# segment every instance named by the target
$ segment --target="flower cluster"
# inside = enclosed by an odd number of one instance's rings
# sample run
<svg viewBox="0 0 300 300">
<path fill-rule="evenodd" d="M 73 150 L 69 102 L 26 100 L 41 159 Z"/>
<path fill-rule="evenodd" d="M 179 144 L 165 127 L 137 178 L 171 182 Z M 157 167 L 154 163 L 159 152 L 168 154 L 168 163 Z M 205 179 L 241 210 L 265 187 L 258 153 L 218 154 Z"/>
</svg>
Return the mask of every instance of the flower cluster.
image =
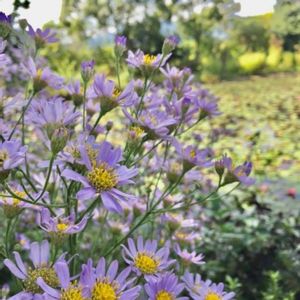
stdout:
<svg viewBox="0 0 300 300">
<path fill-rule="evenodd" d="M 227 155 L 218 161 L 209 132 L 201 127 L 207 120 L 219 115 L 218 99 L 196 82 L 190 69 L 172 67 L 172 55 L 180 41 L 176 36 L 167 37 L 159 53 L 153 54 L 128 50 L 126 36 L 115 37 L 115 78 L 97 72 L 97 62 L 91 58 L 81 63 L 81 70 L 70 79 L 63 78 L 54 72 L 37 50 L 58 41 L 58 35 L 49 29 L 34 29 L 24 20 L 17 25 L 11 17 L 0 13 L 0 189 L 1 217 L 6 218 L 1 253 L 4 257 L 3 263 L 12 273 L 5 283 L 10 285 L 10 291 L 5 284 L 5 294 L 16 300 L 115 300 L 140 299 L 163 300 L 187 299 L 204 300 L 227 300 L 235 298 L 233 292 L 226 293 L 224 284 L 202 279 L 199 273 L 206 267 L 204 259 L 205 249 L 203 242 L 205 222 L 209 219 L 205 204 L 212 196 L 221 195 L 224 186 L 231 184 L 234 190 L 241 185 L 250 186 L 255 180 L 249 177 L 252 165 L 248 162 L 236 167 Z M 131 68 L 129 82 L 120 81 L 120 74 L 125 67 Z M 17 48 L 16 36 L 30 43 Z"/>
</svg>

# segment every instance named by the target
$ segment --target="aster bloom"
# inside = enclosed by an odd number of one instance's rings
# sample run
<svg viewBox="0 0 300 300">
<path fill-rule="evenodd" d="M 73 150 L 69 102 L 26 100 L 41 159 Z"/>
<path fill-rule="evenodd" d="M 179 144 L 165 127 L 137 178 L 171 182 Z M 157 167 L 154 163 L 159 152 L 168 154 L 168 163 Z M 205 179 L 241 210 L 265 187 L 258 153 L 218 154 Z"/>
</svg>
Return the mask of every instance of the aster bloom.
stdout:
<svg viewBox="0 0 300 300">
<path fill-rule="evenodd" d="M 101 257 L 95 269 L 92 266 L 92 261 L 89 259 L 88 264 L 83 266 L 83 272 L 82 281 L 89 289 L 89 297 L 94 300 L 112 299 L 125 300 L 129 299 L 134 300 L 138 298 L 141 288 L 138 286 L 131 287 L 133 283 L 136 279 L 135 278 L 127 280 L 131 272 L 131 268 L 129 267 L 126 268 L 118 274 L 118 269 L 119 265 L 117 260 L 115 260 L 108 266 L 106 266 L 106 261 L 104 257 Z"/>
<path fill-rule="evenodd" d="M 186 172 L 196 166 L 201 167 L 208 167 L 212 165 L 210 157 L 211 153 L 212 152 L 208 149 L 199 150 L 194 146 L 190 145 L 184 148 L 177 140 L 173 140 L 173 144 L 175 148 L 183 162 L 183 166 L 184 172 Z"/>
<path fill-rule="evenodd" d="M 91 79 L 94 74 L 94 68 L 95 64 L 94 60 L 89 60 L 91 61 L 83 61 L 81 64 L 81 76 L 84 82 L 86 83 Z"/>
<path fill-rule="evenodd" d="M 52 138 L 55 129 L 62 127 L 66 128 L 74 125 L 77 119 L 80 115 L 80 112 L 74 112 L 74 106 L 67 102 L 63 102 L 62 98 L 55 98 L 50 100 L 41 99 L 32 103 L 31 107 L 28 113 L 28 121 L 29 121 L 37 126 L 45 129 L 49 138 Z"/>
<path fill-rule="evenodd" d="M 207 281 L 202 280 L 201 275 L 197 274 L 193 274 L 186 271 L 182 277 L 181 278 L 185 285 L 186 290 L 188 291 L 192 299 L 198 300 L 200 296 L 200 292 L 204 287 L 208 287 L 210 286 L 212 282 L 209 280 L 205 280 Z M 214 300 L 213 297 L 212 300 Z"/>
<path fill-rule="evenodd" d="M 93 89 L 94 93 L 91 96 L 100 100 L 101 114 L 103 115 L 116 107 L 120 105 L 126 107 L 131 105 L 136 102 L 137 96 L 134 90 L 133 82 L 130 82 L 123 91 L 119 90 L 115 85 L 114 81 L 106 79 L 105 74 L 96 75 L 94 80 Z"/>
<path fill-rule="evenodd" d="M 188 300 L 188 297 L 182 297 L 178 295 L 183 291 L 184 287 L 184 283 L 179 283 L 176 275 L 168 272 L 164 274 L 156 276 L 151 277 L 145 285 L 145 290 L 149 298 L 147 299 L 152 300 Z"/>
<path fill-rule="evenodd" d="M 27 149 L 26 146 L 22 146 L 21 141 L 12 140 L 8 141 L 0 142 L 0 181 L 6 179 L 9 174 L 10 170 L 15 168 L 23 163 L 25 158 L 25 154 Z"/>
<path fill-rule="evenodd" d="M 9 259 L 4 259 L 4 265 L 18 278 L 23 281 L 24 290 L 19 293 L 10 299 L 27 299 L 25 300 L 37 299 L 36 296 L 43 293 L 43 290 L 37 285 L 36 280 L 40 277 L 50 286 L 54 287 L 58 285 L 59 282 L 56 274 L 54 269 L 56 264 L 63 259 L 63 257 L 59 258 L 52 268 L 52 266 L 49 260 L 50 254 L 50 247 L 48 241 L 45 240 L 39 244 L 40 243 L 35 242 L 30 245 L 29 257 L 32 262 L 33 266 L 31 267 L 26 267 L 20 256 L 19 252 L 13 252 L 15 263 Z"/>
<path fill-rule="evenodd" d="M 27 33 L 35 40 L 37 48 L 39 48 L 43 46 L 48 43 L 48 44 L 57 42 L 58 40 L 56 37 L 56 33 L 54 32 L 49 28 L 43 30 L 39 28 L 35 30 L 33 29 L 31 25 L 28 25 L 28 29 Z"/>
<path fill-rule="evenodd" d="M 233 163 L 231 158 L 224 155 L 221 160 L 215 162 L 215 168 L 218 174 L 222 177 L 225 170 L 226 170 L 226 172 L 222 185 L 224 185 L 235 182 L 239 182 L 246 185 L 247 186 L 249 186 L 255 183 L 255 179 L 250 177 L 249 176 L 251 172 L 252 168 L 252 163 L 247 161 L 243 164 L 236 167 L 234 167 Z"/>
<path fill-rule="evenodd" d="M 5 65 L 9 61 L 8 56 L 4 53 L 3 53 L 6 47 L 7 42 L 2 40 L 0 37 L 0 67 Z"/>
<path fill-rule="evenodd" d="M 192 298 L 195 300 L 227 300 L 234 299 L 235 295 L 236 294 L 232 292 L 228 293 L 224 292 L 224 284 L 222 283 L 217 284 L 213 283 L 213 284 L 209 286 L 203 284 L 199 291 L 199 296 L 195 297 Z"/>
<path fill-rule="evenodd" d="M 75 224 L 76 220 L 75 219 L 75 214 L 73 213 L 67 217 L 54 217 L 56 218 L 51 217 L 50 212 L 47 208 L 42 208 L 38 221 L 38 225 L 45 231 L 49 233 L 51 237 L 54 242 L 59 243 L 63 242 L 67 236 L 73 234 L 81 232 L 85 227 L 89 218 L 86 216 L 77 224 Z"/>
<path fill-rule="evenodd" d="M 128 57 L 126 60 L 129 66 L 133 68 L 137 68 L 144 72 L 148 75 L 156 68 L 164 66 L 166 62 L 172 54 L 165 55 L 161 54 L 156 55 L 144 54 L 144 52 L 139 49 L 134 54 L 132 51 L 128 51 Z"/>
<path fill-rule="evenodd" d="M 17 215 L 25 208 L 36 208 L 35 206 L 25 202 L 17 198 L 15 198 L 9 195 L 6 196 L 8 197 L 4 197 L 0 198 L 0 206 L 2 206 L 4 213 L 6 217 L 11 218 Z M 15 187 L 11 188 L 15 195 L 23 199 L 27 199 L 27 195 L 19 185 L 15 185 Z"/>
<path fill-rule="evenodd" d="M 157 240 L 146 240 L 144 244 L 143 236 L 139 236 L 137 240 L 137 247 L 131 238 L 128 239 L 128 248 L 122 244 L 123 250 L 123 257 L 125 261 L 129 264 L 138 275 L 142 274 L 148 278 L 153 275 L 156 275 L 164 271 L 170 267 L 175 261 L 169 259 L 169 247 L 165 246 L 157 250 Z"/>
<path fill-rule="evenodd" d="M 201 99 L 196 99 L 195 105 L 200 111 L 198 119 L 201 120 L 205 118 L 205 117 L 209 117 L 210 118 L 216 116 L 220 114 L 217 103 L 213 100 Z"/>
<path fill-rule="evenodd" d="M 177 244 L 175 244 L 174 249 L 177 255 L 181 257 L 185 265 L 193 264 L 200 265 L 205 264 L 204 260 L 203 262 L 204 256 L 203 254 L 199 254 L 197 255 L 195 251 L 189 252 L 188 253 L 187 249 L 181 250 L 180 246 Z"/>
<path fill-rule="evenodd" d="M 88 289 L 86 289 L 82 283 L 82 276 L 81 276 L 78 284 L 75 280 L 73 283 L 70 273 L 68 265 L 65 261 L 61 261 L 54 264 L 54 268 L 57 279 L 57 283 L 55 286 L 51 285 L 46 281 L 44 277 L 41 276 L 37 278 L 37 284 L 43 292 L 45 292 L 46 297 L 44 298 L 51 300 L 59 299 L 60 300 L 86 300 L 88 295 Z M 61 289 L 56 289 L 59 285 Z"/>
<path fill-rule="evenodd" d="M 162 49 L 162 53 L 165 55 L 169 54 L 171 52 L 176 48 L 180 41 L 179 37 L 174 35 L 167 37 L 164 41 Z"/>
<path fill-rule="evenodd" d="M 120 148 L 115 148 L 108 142 L 104 141 L 99 147 L 99 151 L 95 160 L 90 158 L 85 147 L 80 147 L 81 158 L 88 171 L 85 177 L 76 172 L 69 169 L 64 170 L 62 174 L 65 177 L 72 180 L 80 182 L 83 184 L 83 188 L 77 193 L 77 198 L 80 200 L 86 200 L 100 196 L 104 207 L 110 211 L 118 213 L 122 213 L 122 207 L 118 201 L 132 200 L 136 198 L 119 190 L 118 187 L 134 182 L 130 179 L 138 174 L 138 170 L 134 168 L 128 168 L 119 164 L 122 159 L 122 152 Z"/>
<path fill-rule="evenodd" d="M 161 111 L 158 109 L 151 109 L 143 110 L 140 114 L 137 119 L 131 116 L 131 115 L 128 111 L 124 109 L 123 111 L 126 117 L 136 126 L 141 128 L 146 134 L 144 139 L 150 140 L 154 140 L 160 138 L 167 138 L 172 129 L 177 122 L 172 116 L 170 116 L 165 112 Z"/>
<path fill-rule="evenodd" d="M 169 92 L 174 92 L 180 96 L 182 96 L 192 90 L 192 88 L 190 84 L 193 80 L 193 76 L 190 69 L 186 67 L 182 69 L 178 69 L 177 67 L 172 67 L 168 64 L 167 63 L 166 68 L 160 68 L 160 70 L 165 77 L 167 79 L 163 82 L 165 86 Z"/>
<path fill-rule="evenodd" d="M 12 17 L 13 16 L 9 15 L 4 14 L 6 13 L 0 12 L 0 37 L 6 38 L 5 37 L 10 33 L 12 26 L 11 28 L 12 21 Z"/>
<path fill-rule="evenodd" d="M 76 107 L 80 106 L 83 102 L 83 95 L 79 80 L 76 80 L 69 83 L 69 84 L 65 86 L 65 88 L 68 93 L 68 97 L 72 97 L 71 98 L 73 102 Z"/>
<path fill-rule="evenodd" d="M 127 39 L 125 36 L 120 36 L 118 34 L 115 38 L 115 52 L 116 56 L 122 56 L 125 51 L 126 51 L 126 47 Z"/>
<path fill-rule="evenodd" d="M 44 68 L 38 68 L 35 63 L 31 57 L 30 56 L 25 67 L 28 72 L 33 80 L 33 86 L 35 93 L 36 93 L 42 90 L 48 86 L 56 90 L 60 90 L 63 86 L 63 82 L 64 82 L 63 78 L 57 75 L 51 71 L 48 67 Z"/>
</svg>

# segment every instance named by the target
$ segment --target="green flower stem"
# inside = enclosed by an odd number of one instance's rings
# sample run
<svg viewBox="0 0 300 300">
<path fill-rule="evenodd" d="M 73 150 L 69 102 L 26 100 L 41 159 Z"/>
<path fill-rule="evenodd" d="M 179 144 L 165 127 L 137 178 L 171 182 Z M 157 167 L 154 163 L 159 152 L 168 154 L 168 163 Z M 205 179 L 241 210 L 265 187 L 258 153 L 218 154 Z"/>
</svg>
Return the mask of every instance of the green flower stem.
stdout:
<svg viewBox="0 0 300 300">
<path fill-rule="evenodd" d="M 88 82 L 84 81 L 83 92 L 83 114 L 82 123 L 83 131 L 85 131 L 86 123 L 86 95 L 87 87 L 87 83 Z"/>
<path fill-rule="evenodd" d="M 10 255 L 10 249 L 9 234 L 11 226 L 12 220 L 13 219 L 8 219 L 7 222 L 7 224 L 5 236 L 5 247 L 6 257 L 8 258 Z"/>
</svg>

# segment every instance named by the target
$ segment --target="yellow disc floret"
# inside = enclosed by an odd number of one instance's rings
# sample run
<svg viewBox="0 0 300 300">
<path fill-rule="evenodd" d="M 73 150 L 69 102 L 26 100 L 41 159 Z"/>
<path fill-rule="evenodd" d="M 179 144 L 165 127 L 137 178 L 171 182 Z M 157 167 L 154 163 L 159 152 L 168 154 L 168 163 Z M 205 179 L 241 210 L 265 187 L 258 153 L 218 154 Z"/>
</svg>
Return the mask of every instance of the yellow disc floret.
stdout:
<svg viewBox="0 0 300 300">
<path fill-rule="evenodd" d="M 105 280 L 104 281 L 98 282 L 94 285 L 91 298 L 93 300 L 116 300 L 120 297 L 117 294 L 117 286 L 115 282 L 111 283 Z"/>
<path fill-rule="evenodd" d="M 209 292 L 205 297 L 205 300 L 221 300 L 221 297 L 217 294 L 213 292 Z"/>
<path fill-rule="evenodd" d="M 87 178 L 92 186 L 99 192 L 106 191 L 111 189 L 116 186 L 117 182 L 117 177 L 113 169 L 108 166 L 107 164 L 103 163 L 99 164 L 101 165 L 96 166 L 87 174 Z"/>
<path fill-rule="evenodd" d="M 43 293 L 43 290 L 37 285 L 36 281 L 40 276 L 50 287 L 55 287 L 59 285 L 59 281 L 55 271 L 53 268 L 46 267 L 43 267 L 35 269 L 30 269 L 28 272 L 27 277 L 24 281 L 24 286 L 26 291 L 36 294 L 37 293 Z"/>
<path fill-rule="evenodd" d="M 157 58 L 155 55 L 153 55 L 145 54 L 143 58 L 143 63 L 146 65 L 152 65 Z"/>
<path fill-rule="evenodd" d="M 159 261 L 156 259 L 150 256 L 145 253 L 138 253 L 134 260 L 134 264 L 136 268 L 137 268 L 144 274 L 155 274 L 157 271 L 159 265 Z"/>
<path fill-rule="evenodd" d="M 81 288 L 74 286 L 72 286 L 62 292 L 60 299 L 61 300 L 84 300 L 84 297 L 82 296 L 82 292 Z"/>
<path fill-rule="evenodd" d="M 172 300 L 174 299 L 173 295 L 168 292 L 164 290 L 160 291 L 159 291 L 156 296 L 156 299 L 154 300 Z"/>
<path fill-rule="evenodd" d="M 69 225 L 68 227 L 68 224 L 62 223 L 58 223 L 56 226 L 57 230 L 61 232 L 62 232 L 68 229 Z"/>
<path fill-rule="evenodd" d="M 3 167 L 4 162 L 7 158 L 8 160 L 8 152 L 5 150 L 1 150 L 0 153 L 0 167 Z"/>
</svg>

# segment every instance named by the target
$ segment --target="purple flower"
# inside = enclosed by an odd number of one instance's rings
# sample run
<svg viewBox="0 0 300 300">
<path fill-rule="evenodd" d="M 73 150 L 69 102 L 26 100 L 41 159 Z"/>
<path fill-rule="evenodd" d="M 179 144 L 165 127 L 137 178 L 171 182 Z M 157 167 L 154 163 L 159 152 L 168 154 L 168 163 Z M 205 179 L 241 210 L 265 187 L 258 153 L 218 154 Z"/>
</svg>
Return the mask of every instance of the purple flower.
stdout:
<svg viewBox="0 0 300 300">
<path fill-rule="evenodd" d="M 249 176 L 251 172 L 252 168 L 252 163 L 247 161 L 243 164 L 236 167 L 235 168 L 232 162 L 232 159 L 224 155 L 221 160 L 215 162 L 215 168 L 218 174 L 222 177 L 225 170 L 227 171 L 224 178 L 222 185 L 230 184 L 231 183 L 235 182 L 239 182 L 246 185 L 247 186 L 249 186 L 255 183 L 255 179 L 250 177 Z"/>
<path fill-rule="evenodd" d="M 154 140 L 160 138 L 167 138 L 169 133 L 177 122 L 175 119 L 170 116 L 165 112 L 161 111 L 158 109 L 151 109 L 143 110 L 140 114 L 137 119 L 131 116 L 129 112 L 124 109 L 123 111 L 126 117 L 135 125 L 139 126 L 146 134 L 145 139 L 150 140 Z"/>
<path fill-rule="evenodd" d="M 92 266 L 92 261 L 89 259 L 88 264 L 83 266 L 82 278 L 82 282 L 89 288 L 89 298 L 94 299 L 111 299 L 128 300 L 126 299 L 135 300 L 139 296 L 140 290 L 140 286 L 130 287 L 135 280 L 135 278 L 128 280 L 127 279 L 131 272 L 131 268 L 128 267 L 118 274 L 118 261 L 114 260 L 109 266 L 106 266 L 105 258 L 101 257 L 95 269 Z"/>
<path fill-rule="evenodd" d="M 11 30 L 12 20 L 12 16 L 10 15 L 7 16 L 5 13 L 1 12 L 0 13 L 0 37 L 1 37 L 5 38 L 9 33 Z"/>
<path fill-rule="evenodd" d="M 131 238 L 128 239 L 128 248 L 122 244 L 123 250 L 123 257 L 126 262 L 131 266 L 135 272 L 139 275 L 143 274 L 147 278 L 151 277 L 152 275 L 156 275 L 164 271 L 171 265 L 176 261 L 169 259 L 169 247 L 166 246 L 157 250 L 157 240 L 146 240 L 144 244 L 143 236 L 139 236 L 137 240 L 137 247 Z"/>
<path fill-rule="evenodd" d="M 37 126 L 42 127 L 46 130 L 49 138 L 51 138 L 55 130 L 62 127 L 66 128 L 74 125 L 77 119 L 80 115 L 80 112 L 74 112 L 74 107 L 69 103 L 63 102 L 61 98 L 49 100 L 41 99 L 32 103 L 31 107 L 28 113 L 28 121 L 29 121 Z"/>
<path fill-rule="evenodd" d="M 88 295 L 88 289 L 84 287 L 82 277 L 84 276 L 80 273 L 80 279 L 78 284 L 76 281 L 72 282 L 68 265 L 65 261 L 60 261 L 62 262 L 57 262 L 54 266 L 55 273 L 57 277 L 57 283 L 55 286 L 49 285 L 49 283 L 42 277 L 37 278 L 37 283 L 41 289 L 46 293 L 46 299 L 52 300 L 59 299 L 59 300 L 64 299 L 84 300 Z M 56 289 L 57 286 L 60 286 L 60 289 Z"/>
<path fill-rule="evenodd" d="M 184 148 L 177 140 L 173 140 L 173 144 L 175 147 L 183 162 L 183 167 L 185 172 L 189 171 L 191 169 L 196 166 L 201 167 L 208 167 L 212 165 L 210 158 L 211 152 L 209 149 L 200 150 L 196 148 L 197 147 L 191 145 Z"/>
<path fill-rule="evenodd" d="M 5 49 L 7 42 L 2 40 L 0 37 L 0 67 L 4 66 L 5 65 L 9 62 L 8 56 L 4 53 L 3 53 Z"/>
<path fill-rule="evenodd" d="M 127 38 L 124 36 L 118 36 L 118 34 L 115 38 L 115 52 L 117 56 L 122 56 L 122 55 L 126 49 Z"/>
<path fill-rule="evenodd" d="M 235 297 L 235 293 L 232 292 L 228 293 L 224 292 L 224 284 L 222 283 L 217 284 L 213 283 L 212 285 L 208 286 L 204 284 L 200 289 L 199 292 L 199 296 L 195 297 L 192 298 L 195 300 L 211 300 L 209 299 L 218 300 L 229 300 L 234 298 Z"/>
<path fill-rule="evenodd" d="M 129 169 L 129 168 L 120 165 L 119 163 L 122 158 L 122 152 L 120 148 L 113 149 L 115 148 L 109 143 L 105 141 L 99 146 L 99 151 L 95 160 L 91 160 L 85 147 L 80 147 L 80 151 L 82 159 L 88 171 L 85 177 L 76 172 L 69 169 L 64 170 L 62 175 L 67 178 L 82 183 L 84 187 L 77 193 L 77 198 L 80 200 L 87 200 L 96 197 L 100 195 L 104 207 L 110 211 L 118 213 L 122 213 L 122 207 L 118 201 L 125 201 L 125 199 L 132 200 L 136 198 L 119 190 L 118 187 L 134 182 L 130 179 L 138 174 L 138 170 L 134 168 Z"/>
<path fill-rule="evenodd" d="M 195 251 L 189 252 L 188 253 L 187 249 L 181 250 L 180 246 L 177 244 L 175 244 L 174 249 L 177 255 L 181 257 L 185 265 L 193 264 L 200 265 L 205 264 L 204 260 L 203 262 L 204 256 L 203 254 L 199 254 L 197 255 Z"/>
<path fill-rule="evenodd" d="M 66 217 L 54 217 L 56 218 L 51 217 L 49 209 L 43 208 L 38 219 L 38 224 L 44 231 L 48 232 L 53 240 L 58 243 L 63 242 L 67 236 L 73 234 L 81 232 L 85 227 L 89 218 L 85 216 L 78 224 L 75 224 L 76 220 L 75 219 L 75 214 L 71 214 L 70 216 Z"/>
<path fill-rule="evenodd" d="M 81 74 L 83 81 L 87 83 L 92 77 L 94 74 L 94 68 L 95 64 L 94 60 L 89 60 L 91 61 L 83 61 L 81 64 Z"/>
<path fill-rule="evenodd" d="M 162 49 L 162 53 L 165 55 L 169 54 L 171 52 L 176 48 L 180 41 L 179 37 L 174 35 L 167 37 L 164 41 Z"/>
<path fill-rule="evenodd" d="M 169 92 L 174 92 L 180 96 L 182 96 L 187 93 L 191 91 L 192 88 L 190 84 L 193 80 L 193 76 L 190 69 L 189 68 L 185 68 L 181 70 L 175 67 L 171 67 L 168 63 L 165 69 L 161 68 L 160 70 L 166 78 L 165 82 L 164 83 L 166 87 Z"/>
<path fill-rule="evenodd" d="M 209 280 L 203 281 L 200 275 L 198 274 L 193 274 L 186 271 L 181 279 L 185 283 L 185 287 L 186 289 L 189 293 L 192 299 L 196 299 L 198 300 L 200 296 L 200 292 L 204 287 L 208 287 L 210 286 L 212 282 Z M 218 299 L 217 297 L 216 300 Z"/>
<path fill-rule="evenodd" d="M 27 149 L 26 146 L 22 146 L 21 142 L 20 141 L 12 140 L 13 141 L 8 141 L 0 142 L 0 179 L 2 180 L 6 178 L 9 174 L 10 170 L 15 168 L 21 164 L 22 164 L 25 158 L 25 154 Z"/>
<path fill-rule="evenodd" d="M 15 276 L 23 281 L 24 290 L 13 297 L 17 300 L 18 299 L 35 299 L 36 295 L 43 293 L 42 289 L 37 285 L 36 281 L 39 277 L 43 278 L 46 283 L 50 286 L 54 287 L 58 285 L 58 279 L 54 269 L 57 263 L 63 260 L 63 257 L 60 257 L 53 267 L 49 260 L 50 256 L 50 247 L 48 241 L 44 240 L 41 244 L 35 242 L 30 245 L 29 257 L 33 264 L 33 267 L 26 267 L 19 253 L 17 252 L 13 252 L 14 257 L 16 263 L 9 259 L 4 259 L 4 264 Z"/>
<path fill-rule="evenodd" d="M 30 56 L 25 67 L 28 72 L 33 80 L 33 87 L 35 92 L 39 92 L 40 91 L 48 86 L 56 90 L 62 89 L 63 85 L 63 78 L 55 74 L 47 67 L 43 69 L 37 67 L 35 63 L 31 57 Z"/>
<path fill-rule="evenodd" d="M 200 108 L 199 119 L 200 120 L 201 120 L 206 117 L 212 118 L 211 117 L 219 115 L 220 113 L 218 109 L 218 106 L 216 102 L 211 100 L 212 101 L 205 100 L 207 99 L 196 99 L 195 105 L 199 110 Z"/>
<path fill-rule="evenodd" d="M 163 274 L 156 277 L 154 276 L 150 278 L 145 286 L 145 290 L 149 298 L 147 299 L 152 300 L 168 299 L 177 300 L 188 300 L 188 297 L 183 297 L 177 296 L 183 291 L 184 287 L 184 284 L 178 282 L 178 277 L 173 274 L 168 272 L 168 273 Z"/>
<path fill-rule="evenodd" d="M 99 99 L 101 110 L 101 112 L 103 115 L 116 107 L 120 105 L 126 107 L 131 105 L 136 102 L 137 98 L 134 88 L 133 82 L 130 82 L 123 91 L 119 90 L 115 85 L 114 81 L 106 79 L 105 75 L 104 74 L 100 75 L 96 75 L 93 86 L 93 90 L 90 97 Z"/>
<path fill-rule="evenodd" d="M 165 56 L 161 54 L 155 55 L 145 54 L 140 49 L 133 53 L 132 51 L 128 51 L 128 57 L 126 60 L 130 67 L 135 68 L 137 68 L 143 71 L 149 75 L 149 72 L 151 72 L 156 68 L 164 66 L 164 65 L 171 55 L 172 54 L 169 54 Z"/>
<path fill-rule="evenodd" d="M 44 30 L 38 28 L 36 31 L 33 29 L 31 25 L 28 25 L 29 31 L 28 29 L 28 34 L 35 40 L 37 48 L 39 48 L 43 46 L 48 43 L 54 43 L 58 41 L 58 40 L 56 37 L 56 33 L 50 30 L 52 29 L 48 28 Z"/>
</svg>

